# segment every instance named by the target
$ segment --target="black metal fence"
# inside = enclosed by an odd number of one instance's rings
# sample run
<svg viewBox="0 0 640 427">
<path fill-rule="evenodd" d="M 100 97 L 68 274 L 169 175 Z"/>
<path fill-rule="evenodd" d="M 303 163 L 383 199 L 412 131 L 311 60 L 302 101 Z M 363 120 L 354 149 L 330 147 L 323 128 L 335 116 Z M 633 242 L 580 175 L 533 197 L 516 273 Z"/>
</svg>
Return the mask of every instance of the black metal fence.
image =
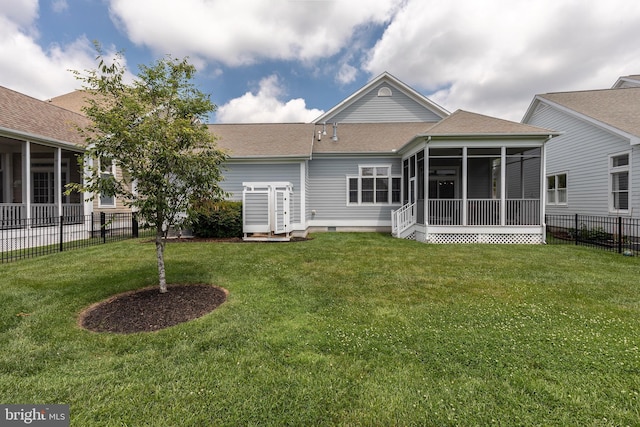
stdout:
<svg viewBox="0 0 640 427">
<path fill-rule="evenodd" d="M 13 220 L 9 223 L 0 223 L 0 263 L 26 258 L 102 244 L 114 241 L 155 235 L 155 230 L 141 228 L 133 213 L 106 213 L 102 212 L 83 216 L 69 216 L 33 219 Z"/>
<path fill-rule="evenodd" d="M 570 244 L 587 246 L 628 255 L 633 255 L 640 250 L 640 219 L 624 217 L 587 216 L 575 214 L 576 215 L 546 215 L 547 239 L 547 244 Z"/>
</svg>

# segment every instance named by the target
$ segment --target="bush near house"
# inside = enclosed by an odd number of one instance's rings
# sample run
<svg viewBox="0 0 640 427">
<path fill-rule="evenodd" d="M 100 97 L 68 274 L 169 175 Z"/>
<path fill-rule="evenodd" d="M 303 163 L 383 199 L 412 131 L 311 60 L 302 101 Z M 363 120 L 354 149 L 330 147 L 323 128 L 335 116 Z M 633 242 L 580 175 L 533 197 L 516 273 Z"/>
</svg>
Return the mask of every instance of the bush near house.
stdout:
<svg viewBox="0 0 640 427">
<path fill-rule="evenodd" d="M 242 203 L 233 201 L 203 201 L 198 204 L 190 215 L 190 222 L 194 235 L 197 237 L 211 238 L 242 237 Z"/>
</svg>

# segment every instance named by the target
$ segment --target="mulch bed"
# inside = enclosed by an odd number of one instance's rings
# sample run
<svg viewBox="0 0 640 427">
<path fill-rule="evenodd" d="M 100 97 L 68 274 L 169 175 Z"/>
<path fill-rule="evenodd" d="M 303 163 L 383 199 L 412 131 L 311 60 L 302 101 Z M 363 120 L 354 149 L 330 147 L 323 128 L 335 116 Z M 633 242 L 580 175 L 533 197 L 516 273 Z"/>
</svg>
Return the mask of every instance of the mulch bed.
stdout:
<svg viewBox="0 0 640 427">
<path fill-rule="evenodd" d="M 198 318 L 212 311 L 226 300 L 227 292 L 223 288 L 202 284 L 191 285 L 169 285 L 167 293 L 160 293 L 158 286 L 151 287 L 114 296 L 102 302 L 95 304 L 84 311 L 79 317 L 79 325 L 84 328 L 95 332 L 130 333 L 155 331 Z"/>
</svg>

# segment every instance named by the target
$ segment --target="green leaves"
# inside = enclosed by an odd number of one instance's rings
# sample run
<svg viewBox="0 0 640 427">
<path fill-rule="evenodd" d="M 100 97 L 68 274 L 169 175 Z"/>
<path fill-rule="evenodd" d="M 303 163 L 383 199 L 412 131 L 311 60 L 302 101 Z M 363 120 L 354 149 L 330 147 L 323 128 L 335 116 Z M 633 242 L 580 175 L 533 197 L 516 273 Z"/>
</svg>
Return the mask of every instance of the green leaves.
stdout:
<svg viewBox="0 0 640 427">
<path fill-rule="evenodd" d="M 137 208 L 147 222 L 157 227 L 173 225 L 180 214 L 187 211 L 192 199 L 219 199 L 223 193 L 218 183 L 223 177 L 219 171 L 227 156 L 215 147 L 215 139 L 202 122 L 216 107 L 207 95 L 198 90 L 191 81 L 197 69 L 185 59 L 179 60 L 168 56 L 150 65 L 142 65 L 138 77 L 130 84 L 124 84 L 123 77 L 125 72 L 120 53 L 110 63 L 102 54 L 98 46 L 98 68 L 83 75 L 76 73 L 83 82 L 88 96 L 84 112 L 93 122 L 89 128 L 83 130 L 88 146 L 88 156 L 94 158 L 106 157 L 112 158 L 120 171 L 106 179 L 95 166 L 88 166 L 89 177 L 83 187 L 84 191 L 117 196 L 124 199 L 125 204 Z"/>
</svg>

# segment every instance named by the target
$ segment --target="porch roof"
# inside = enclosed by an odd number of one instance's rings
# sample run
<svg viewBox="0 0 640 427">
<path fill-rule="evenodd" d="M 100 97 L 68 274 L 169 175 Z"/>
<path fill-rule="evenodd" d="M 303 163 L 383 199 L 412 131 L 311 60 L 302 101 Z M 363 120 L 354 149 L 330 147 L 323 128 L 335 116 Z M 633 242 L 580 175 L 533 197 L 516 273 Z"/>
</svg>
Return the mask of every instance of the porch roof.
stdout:
<svg viewBox="0 0 640 427">
<path fill-rule="evenodd" d="M 435 136 L 439 137 L 448 136 L 484 137 L 513 136 L 529 136 L 533 137 L 542 136 L 546 137 L 558 134 L 558 132 L 534 126 L 510 121 L 462 110 L 457 110 L 451 115 L 440 122 L 421 135 L 422 136 Z"/>
<path fill-rule="evenodd" d="M 65 109 L 0 86 L 0 129 L 4 135 L 19 138 L 26 138 L 30 140 L 39 140 L 39 142 L 50 142 L 56 144 L 84 146 L 84 138 L 76 131 L 76 126 L 85 126 L 89 123 L 86 117 Z"/>
</svg>

